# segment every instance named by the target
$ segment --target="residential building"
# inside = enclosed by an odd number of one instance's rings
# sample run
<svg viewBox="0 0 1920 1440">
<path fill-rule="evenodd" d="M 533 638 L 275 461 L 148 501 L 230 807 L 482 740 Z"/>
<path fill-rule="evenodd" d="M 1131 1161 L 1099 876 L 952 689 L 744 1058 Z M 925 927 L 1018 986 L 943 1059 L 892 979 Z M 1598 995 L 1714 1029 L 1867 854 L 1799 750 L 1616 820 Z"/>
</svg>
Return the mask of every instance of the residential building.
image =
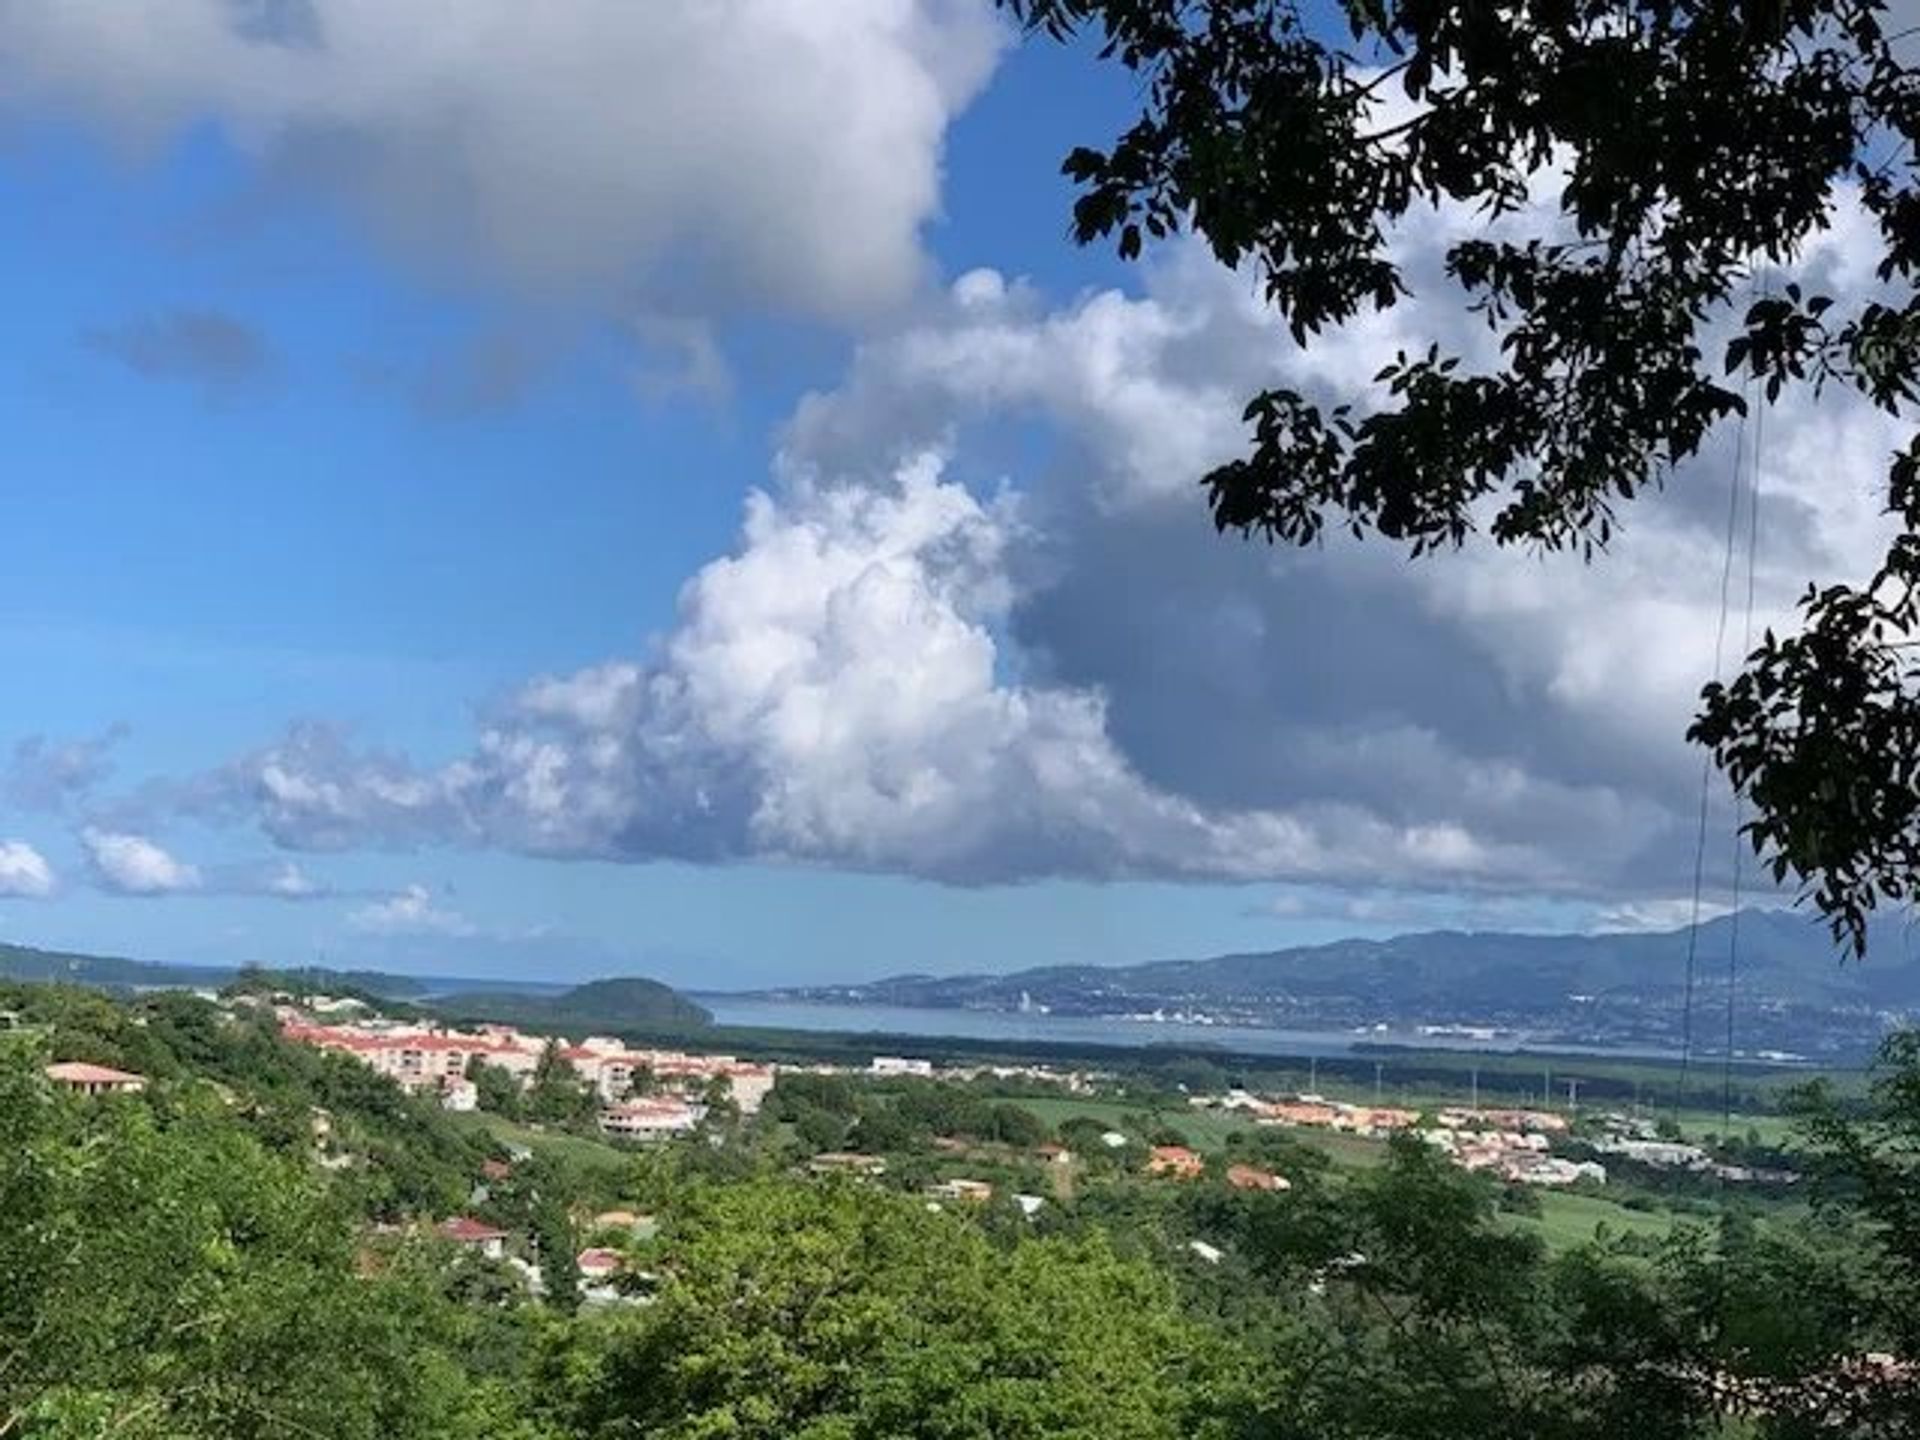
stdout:
<svg viewBox="0 0 1920 1440">
<path fill-rule="evenodd" d="M 698 1125 L 705 1111 L 678 1098 L 650 1098 L 628 1101 L 607 1107 L 600 1112 L 598 1119 L 600 1129 L 610 1137 L 645 1142 L 659 1141 L 690 1132 Z"/>
<path fill-rule="evenodd" d="M 1169 1176 L 1180 1179 L 1192 1179 L 1204 1174 L 1204 1161 L 1200 1155 L 1185 1146 L 1170 1145 L 1153 1147 L 1150 1151 L 1146 1169 L 1149 1174 Z"/>
<path fill-rule="evenodd" d="M 472 1112 L 478 1109 L 478 1088 L 470 1081 L 462 1078 L 447 1081 L 440 1089 L 440 1103 L 444 1109 L 454 1112 Z"/>
<path fill-rule="evenodd" d="M 537 1068 L 550 1040 L 503 1025 L 482 1025 L 471 1031 L 399 1025 L 373 1017 L 351 1023 L 322 1024 L 293 1006 L 278 1009 L 285 1038 L 351 1055 L 410 1089 L 443 1091 L 466 1078 L 475 1060 L 499 1067 L 526 1086 Z M 609 1106 L 629 1099 L 635 1075 L 647 1071 L 662 1088 L 698 1098 L 713 1080 L 725 1079 L 730 1098 L 744 1114 L 756 1113 L 775 1083 L 776 1073 L 772 1066 L 747 1062 L 730 1055 L 701 1055 L 669 1050 L 629 1050 L 617 1039 L 592 1035 L 576 1046 L 557 1040 L 560 1054 Z"/>
<path fill-rule="evenodd" d="M 1290 1181 L 1280 1175 L 1247 1164 L 1233 1164 L 1228 1167 L 1226 1174 L 1227 1183 L 1234 1189 L 1272 1192 L 1285 1191 L 1291 1188 Z"/>
<path fill-rule="evenodd" d="M 576 1258 L 576 1266 L 582 1279 L 589 1281 L 605 1280 L 619 1271 L 624 1266 L 624 1259 L 617 1251 L 599 1247 L 593 1247 L 581 1251 Z"/>
<path fill-rule="evenodd" d="M 842 1173 L 863 1176 L 877 1176 L 886 1172 L 887 1164 L 883 1157 L 849 1152 L 824 1152 L 815 1155 L 809 1163 L 809 1168 L 816 1174 Z"/>
<path fill-rule="evenodd" d="M 870 1064 L 869 1073 L 876 1076 L 911 1076 L 930 1078 L 934 1072 L 932 1062 L 928 1060 L 886 1056 L 874 1056 Z"/>
<path fill-rule="evenodd" d="M 507 1233 L 467 1216 L 462 1216 L 448 1220 L 437 1227 L 437 1235 L 458 1245 L 475 1249 L 489 1259 L 498 1260 L 504 1258 Z"/>
<path fill-rule="evenodd" d="M 929 1187 L 926 1193 L 933 1198 L 972 1203 L 984 1203 L 991 1200 L 994 1188 L 990 1183 L 972 1179 L 957 1178 L 937 1182 Z"/>
<path fill-rule="evenodd" d="M 1710 1162 L 1707 1152 L 1700 1147 L 1686 1143 L 1635 1139 L 1610 1139 L 1597 1142 L 1593 1148 L 1605 1153 L 1617 1154 L 1634 1161 L 1656 1167 L 1694 1169 L 1705 1168 Z"/>
<path fill-rule="evenodd" d="M 145 1089 L 146 1081 L 142 1075 L 84 1062 L 61 1062 L 46 1066 L 44 1073 L 50 1081 L 70 1091 L 90 1096 L 114 1093 L 136 1093 Z"/>
</svg>

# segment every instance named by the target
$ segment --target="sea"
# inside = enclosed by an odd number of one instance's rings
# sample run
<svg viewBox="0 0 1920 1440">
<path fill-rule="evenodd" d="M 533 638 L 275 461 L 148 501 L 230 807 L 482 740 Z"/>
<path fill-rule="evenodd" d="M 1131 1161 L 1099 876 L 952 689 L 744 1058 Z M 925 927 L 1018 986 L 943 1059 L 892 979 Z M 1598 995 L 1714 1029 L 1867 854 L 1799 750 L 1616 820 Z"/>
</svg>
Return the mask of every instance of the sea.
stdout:
<svg viewBox="0 0 1920 1440">
<path fill-rule="evenodd" d="M 1020 1043 L 1065 1043 L 1189 1049 L 1214 1048 L 1230 1053 L 1309 1057 L 1352 1056 L 1382 1045 L 1423 1049 L 1503 1053 L 1554 1053 L 1653 1059 L 1676 1059 L 1679 1052 L 1657 1046 L 1583 1045 L 1516 1032 L 1481 1035 L 1438 1035 L 1416 1031 L 1347 1031 L 1305 1030 L 1021 1012 L 830 1003 L 694 992 L 691 997 L 710 1011 L 720 1025 L 911 1037 L 984 1039 Z"/>
</svg>

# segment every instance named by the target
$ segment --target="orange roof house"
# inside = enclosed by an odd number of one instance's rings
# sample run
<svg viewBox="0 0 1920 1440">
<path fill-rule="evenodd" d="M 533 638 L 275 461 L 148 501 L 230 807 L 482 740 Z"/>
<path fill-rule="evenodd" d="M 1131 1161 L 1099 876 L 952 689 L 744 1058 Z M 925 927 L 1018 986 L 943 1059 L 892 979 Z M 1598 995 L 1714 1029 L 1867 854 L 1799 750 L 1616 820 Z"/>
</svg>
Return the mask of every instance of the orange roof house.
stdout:
<svg viewBox="0 0 1920 1440">
<path fill-rule="evenodd" d="M 145 1089 L 146 1079 L 140 1075 L 86 1062 L 62 1062 L 46 1066 L 44 1074 L 54 1083 L 73 1092 L 89 1095 L 112 1093 L 135 1093 Z"/>
<path fill-rule="evenodd" d="M 1226 1171 L 1226 1182 L 1235 1189 L 1257 1191 L 1284 1191 L 1291 1188 L 1290 1182 L 1284 1177 L 1256 1167 L 1244 1164 L 1232 1164 Z"/>
<path fill-rule="evenodd" d="M 1182 1179 L 1198 1178 L 1204 1171 L 1204 1162 L 1201 1156 L 1185 1146 L 1173 1145 L 1152 1147 L 1146 1167 L 1148 1173 L 1154 1175 L 1168 1175 Z"/>
</svg>

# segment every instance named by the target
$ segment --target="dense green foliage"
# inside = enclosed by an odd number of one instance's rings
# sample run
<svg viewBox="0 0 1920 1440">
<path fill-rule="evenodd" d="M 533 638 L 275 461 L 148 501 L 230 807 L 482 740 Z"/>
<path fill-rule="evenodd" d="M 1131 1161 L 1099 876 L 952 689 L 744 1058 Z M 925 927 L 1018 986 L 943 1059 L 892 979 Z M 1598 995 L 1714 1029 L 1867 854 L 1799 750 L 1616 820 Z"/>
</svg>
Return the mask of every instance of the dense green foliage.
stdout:
<svg viewBox="0 0 1920 1440">
<path fill-rule="evenodd" d="M 120 1004 L 86 992 L 45 987 L 6 995 L 27 1025 L 0 1037 L 0 1435 L 10 1440 L 209 1440 L 278 1436 L 594 1440 L 611 1436 L 991 1440 L 1007 1437 L 1295 1437 L 1299 1440 L 1556 1440 L 1911 1435 L 1920 1404 L 1913 1384 L 1858 1363 L 1869 1351 L 1913 1356 L 1919 1310 L 1920 1041 L 1898 1041 L 1871 1096 L 1811 1098 L 1804 1161 L 1820 1179 L 1813 1208 L 1701 1202 L 1699 1224 L 1549 1247 L 1525 1213 L 1561 1197 L 1511 1196 L 1406 1137 L 1357 1170 L 1283 1132 L 1240 1132 L 1194 1182 L 1145 1177 L 1137 1144 L 1108 1152 L 1093 1118 L 1059 1125 L 1083 1159 L 1044 1165 L 1029 1148 L 1046 1130 L 1014 1095 L 920 1080 L 788 1075 L 759 1119 L 726 1121 L 687 1141 L 636 1152 L 487 1115 L 448 1118 L 353 1064 L 287 1045 L 256 1020 L 178 995 Z M 146 1093 L 85 1099 L 56 1092 L 39 1071 L 51 1056 L 107 1060 L 150 1076 Z M 888 1173 L 866 1183 L 806 1174 L 816 1124 L 886 1152 Z M 503 1261 L 441 1242 L 433 1224 L 466 1213 L 506 1233 Z M 961 1172 L 995 1179 L 992 1202 L 930 1207 L 919 1186 Z M 1273 1167 L 1293 1181 L 1284 1193 L 1232 1190 L 1219 1176 L 1227 1159 Z M 624 1252 L 623 1273 L 583 1290 L 573 1257 L 587 1243 Z M 1003 1202 L 1014 1184 L 1047 1198 L 1031 1217 Z M 1144 1139 L 1161 1123 L 1142 1113 L 1118 1121 Z M 614 1208 L 658 1216 L 658 1232 L 612 1216 Z M 513 1163 L 488 1131 L 525 1137 Z"/>
<path fill-rule="evenodd" d="M 218 985 L 231 978 L 231 972 L 209 967 L 185 967 L 69 952 L 51 951 L 11 944 L 0 944 L 0 977 L 17 981 L 58 982 L 117 987 L 161 985 Z"/>
<path fill-rule="evenodd" d="M 15 1041 L 0 1063 L 0 1432 L 31 1437 L 366 1437 L 486 1434 L 476 1411 L 482 1396 L 455 1358 L 464 1314 L 442 1303 L 419 1272 L 357 1279 L 353 1267 L 357 1228 L 344 1197 L 300 1159 L 275 1154 L 237 1123 L 216 1091 L 203 1086 L 172 1092 L 157 1103 L 65 1101 L 49 1094 Z"/>
<path fill-rule="evenodd" d="M 573 1352 L 559 1410 L 567 1429 L 581 1435 L 734 1436 L 789 1440 L 918 1435 L 964 1440 L 1027 1440 L 1031 1437 L 1138 1440 L 1225 1434 L 1220 1390 L 1228 1384 L 1224 1344 L 1181 1314 L 1168 1281 L 1141 1264 L 1120 1260 L 1101 1241 L 1034 1241 L 1002 1252 L 977 1230 L 891 1195 L 844 1184 L 805 1187 L 764 1181 L 687 1191 L 664 1243 L 675 1253 L 676 1273 L 657 1307 L 589 1330 Z"/>
</svg>

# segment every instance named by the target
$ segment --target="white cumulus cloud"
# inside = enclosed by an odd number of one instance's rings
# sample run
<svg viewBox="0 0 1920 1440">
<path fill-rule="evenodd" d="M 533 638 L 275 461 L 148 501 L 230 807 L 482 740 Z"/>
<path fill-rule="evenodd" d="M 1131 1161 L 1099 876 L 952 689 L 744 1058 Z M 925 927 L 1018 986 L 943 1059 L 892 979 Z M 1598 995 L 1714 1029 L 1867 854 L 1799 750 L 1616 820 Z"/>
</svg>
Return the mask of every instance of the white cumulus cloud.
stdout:
<svg viewBox="0 0 1920 1440">
<path fill-rule="evenodd" d="M 100 885 L 111 891 L 132 896 L 159 896 L 195 890 L 201 885 L 201 875 L 195 867 L 179 860 L 153 841 L 137 834 L 88 828 L 81 833 L 81 840 Z"/>
<path fill-rule="evenodd" d="M 135 144 L 156 146 L 209 122 L 272 171 L 275 183 L 343 194 L 385 237 L 443 270 L 449 254 L 513 283 L 630 295 L 636 283 L 836 318 L 868 312 L 908 294 L 923 270 L 918 231 L 939 207 L 941 146 L 949 123 L 983 85 L 1008 37 L 985 0 L 400 0 L 120 0 L 105 6 L 50 0 L 12 0 L 0 8 L 0 94 L 16 104 L 59 105 Z"/>
<path fill-rule="evenodd" d="M 479 932 L 464 916 L 436 904 L 426 886 L 414 883 L 390 896 L 355 910 L 349 917 L 349 925 L 369 933 L 387 935 L 440 935 L 452 937 L 471 937 Z"/>
<path fill-rule="evenodd" d="M 0 840 L 0 898 L 43 898 L 52 894 L 56 883 L 54 871 L 42 854 L 30 844 L 21 840 Z"/>
<path fill-rule="evenodd" d="M 294 848 L 432 839 L 501 845 L 539 853 L 633 859 L 779 857 L 980 883 L 1043 876 L 1333 877 L 1364 863 L 1385 877 L 1432 876 L 1464 881 L 1529 863 L 1445 822 L 1392 826 L 1351 807 L 1210 810 L 1144 782 L 1108 733 L 1105 699 L 1095 690 L 1019 682 L 1002 636 L 1018 593 L 1005 563 L 1023 528 L 1012 498 L 982 499 L 943 476 L 938 457 L 918 456 L 880 485 L 796 478 L 783 494 L 752 498 L 739 550 L 706 566 L 683 591 L 680 623 L 650 663 L 621 661 L 528 684 L 498 711 L 469 756 L 435 770 L 353 750 L 331 731 L 309 727 L 228 770 L 223 786 L 255 808 L 277 841 Z"/>
</svg>

